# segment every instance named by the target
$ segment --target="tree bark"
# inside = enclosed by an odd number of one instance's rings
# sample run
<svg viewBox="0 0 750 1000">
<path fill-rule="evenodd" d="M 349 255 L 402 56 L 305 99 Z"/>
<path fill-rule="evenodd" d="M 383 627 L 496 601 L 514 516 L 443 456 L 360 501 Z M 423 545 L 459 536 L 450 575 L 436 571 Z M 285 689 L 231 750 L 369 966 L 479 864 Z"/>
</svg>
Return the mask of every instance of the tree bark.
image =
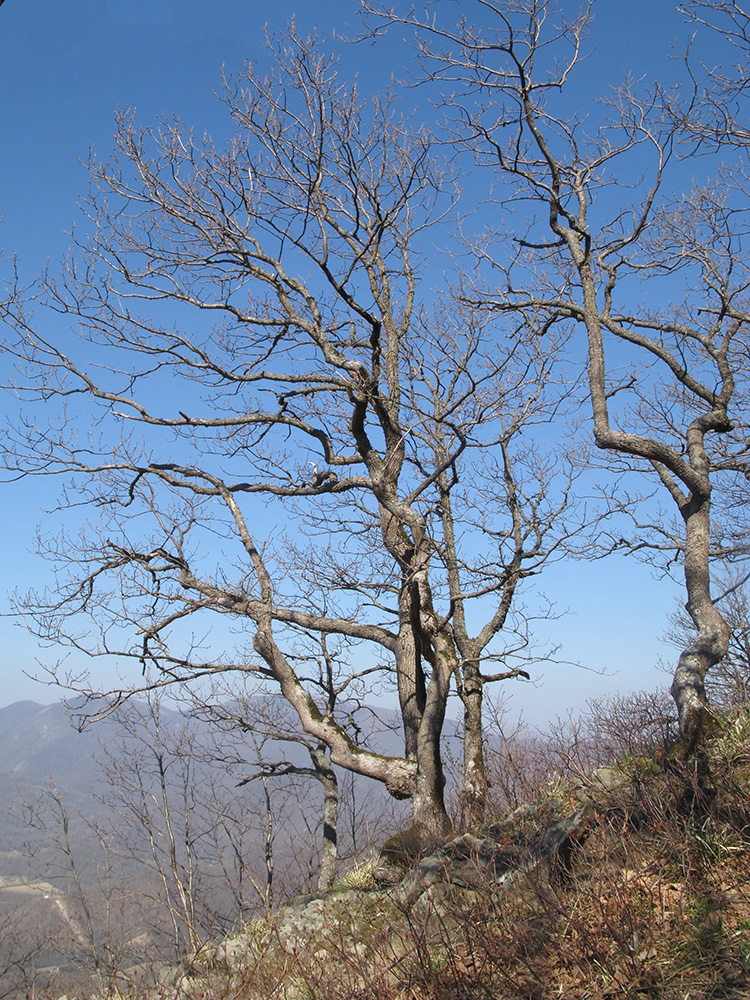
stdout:
<svg viewBox="0 0 750 1000">
<path fill-rule="evenodd" d="M 329 747 L 331 754 L 331 761 L 354 772 L 383 782 L 390 793 L 397 798 L 408 798 L 413 796 L 417 769 L 414 761 L 382 755 L 358 747 L 343 729 L 332 720 L 323 716 L 312 699 L 303 688 L 291 667 L 273 639 L 270 622 L 259 624 L 253 643 L 255 649 L 268 665 L 278 683 L 284 696 L 296 712 L 304 731 Z"/>
<path fill-rule="evenodd" d="M 464 737 L 464 783 L 462 809 L 462 826 L 471 831 L 479 829 L 484 821 L 487 801 L 488 785 L 484 755 L 482 714 L 483 710 L 483 685 L 477 663 L 464 663 L 463 676 Z"/>
<path fill-rule="evenodd" d="M 683 511 L 686 528 L 685 577 L 688 599 L 686 607 L 698 633 L 695 639 L 680 655 L 671 688 L 671 692 L 677 706 L 681 733 L 688 750 L 694 749 L 699 742 L 704 729 L 708 708 L 705 690 L 705 678 L 709 669 L 718 663 L 727 653 L 732 630 L 712 601 L 710 590 L 710 568 L 709 555 L 710 533 L 710 498 L 707 494 L 701 502 L 690 502 Z"/>
<path fill-rule="evenodd" d="M 450 640 L 441 632 L 434 636 L 434 662 L 426 692 L 426 704 L 419 730 L 417 764 L 417 776 L 413 801 L 414 819 L 430 837 L 443 837 L 452 830 L 452 823 L 446 811 L 444 797 L 445 779 L 442 762 L 441 739 L 451 678 L 455 667 L 455 654 Z"/>
<path fill-rule="evenodd" d="M 328 760 L 324 745 L 310 751 L 316 773 L 324 788 L 323 838 L 317 888 L 317 892 L 323 892 L 333 887 L 336 877 L 337 855 L 337 837 L 339 802 L 338 783 L 336 775 Z"/>
</svg>

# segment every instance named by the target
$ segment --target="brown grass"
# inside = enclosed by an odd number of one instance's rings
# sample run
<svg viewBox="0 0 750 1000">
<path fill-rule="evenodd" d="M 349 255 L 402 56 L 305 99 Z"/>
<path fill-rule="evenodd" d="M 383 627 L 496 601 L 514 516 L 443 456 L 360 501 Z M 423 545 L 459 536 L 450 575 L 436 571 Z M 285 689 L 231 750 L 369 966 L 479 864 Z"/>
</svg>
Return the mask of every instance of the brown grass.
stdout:
<svg viewBox="0 0 750 1000">
<path fill-rule="evenodd" d="M 360 948 L 352 948 L 348 927 L 332 929 L 321 952 L 321 941 L 294 954 L 294 970 L 284 969 L 297 985 L 287 996 L 324 1000 L 541 1000 L 563 997 L 590 1000 L 609 997 L 668 1000 L 750 997 L 750 717 L 746 711 L 739 727 L 736 716 L 721 722 L 701 764 L 686 766 L 659 744 L 633 746 L 623 763 L 635 781 L 624 800 L 615 799 L 601 812 L 585 844 L 580 845 L 569 868 L 547 863 L 500 891 L 489 877 L 480 892 L 444 886 L 425 894 L 413 908 L 370 928 Z M 237 1000 L 284 995 L 282 982 L 265 995 L 251 975 L 233 995 Z M 279 947 L 267 956 L 275 963 L 284 949 Z"/>
<path fill-rule="evenodd" d="M 241 956 L 226 964 L 195 958 L 192 976 L 155 990 L 136 990 L 122 978 L 121 997 L 168 1000 L 475 1000 L 603 1000 L 608 997 L 646 1000 L 708 1000 L 712 998 L 750 998 L 750 709 L 737 711 L 718 722 L 701 758 L 685 765 L 663 736 L 669 729 L 655 702 L 621 704 L 589 730 L 577 723 L 574 734 L 557 732 L 556 773 L 544 768 L 540 752 L 527 737 L 498 757 L 519 770 L 503 787 L 520 789 L 527 753 L 526 788 L 538 797 L 553 792 L 573 807 L 587 768 L 602 764 L 603 746 L 615 753 L 630 782 L 601 801 L 586 840 L 580 842 L 568 865 L 553 858 L 500 885 L 477 858 L 473 888 L 437 883 L 408 906 L 380 896 L 365 918 L 349 912 L 343 895 L 340 919 L 308 940 L 290 945 L 273 920 L 256 928 Z M 513 804 L 506 800 L 494 822 Z"/>
</svg>

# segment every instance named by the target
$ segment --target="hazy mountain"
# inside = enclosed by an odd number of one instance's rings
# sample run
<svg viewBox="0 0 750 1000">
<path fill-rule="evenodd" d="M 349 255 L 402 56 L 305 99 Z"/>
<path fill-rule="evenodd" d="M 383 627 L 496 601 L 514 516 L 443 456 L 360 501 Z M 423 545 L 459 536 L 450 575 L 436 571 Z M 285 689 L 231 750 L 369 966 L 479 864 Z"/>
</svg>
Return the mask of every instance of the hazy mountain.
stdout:
<svg viewBox="0 0 750 1000">
<path fill-rule="evenodd" d="M 18 872 L 18 852 L 29 838 L 29 832 L 20 815 L 22 803 L 36 800 L 51 781 L 60 793 L 70 816 L 80 814 L 89 819 L 103 815 L 101 800 L 108 793 L 99 763 L 105 752 L 117 753 L 128 736 L 115 715 L 78 732 L 65 707 L 59 703 L 44 706 L 30 701 L 23 701 L 0 709 L 0 875 Z M 234 790 L 240 779 L 253 768 L 212 763 L 206 755 L 215 741 L 221 742 L 224 737 L 204 720 L 192 719 L 190 724 L 203 746 L 203 756 L 193 767 L 193 781 L 204 782 L 211 777 L 228 789 Z M 379 709 L 358 711 L 358 721 L 362 730 L 378 729 L 377 748 L 382 753 L 398 754 L 402 746 L 394 713 Z M 309 767 L 309 759 L 303 748 L 276 743 L 270 751 L 272 759 L 286 758 Z M 355 779 L 360 797 L 366 794 L 370 799 L 389 798 L 382 787 L 365 779 Z M 161 708 L 163 728 L 175 731 L 187 721 L 178 711 Z M 249 801 L 261 795 L 261 788 L 253 782 L 240 793 Z M 240 737 L 234 743 L 232 754 L 220 753 L 224 760 L 243 751 Z M 309 788 L 307 797 L 317 798 L 317 789 Z M 248 760 L 252 762 L 252 752 L 248 747 Z"/>
<path fill-rule="evenodd" d="M 60 789 L 75 792 L 90 788 L 96 779 L 94 755 L 98 746 L 98 735 L 90 729 L 80 733 L 72 725 L 65 709 L 60 703 L 44 706 L 29 701 L 23 701 L 0 709 L 0 778 L 5 783 L 27 786 L 44 783 L 51 774 Z"/>
<path fill-rule="evenodd" d="M 94 791 L 99 780 L 95 758 L 99 743 L 99 735 L 92 731 L 79 732 L 74 729 L 63 706 L 59 703 L 45 706 L 29 701 L 23 701 L 0 709 L 0 861 L 4 858 L 1 868 L 3 874 L 8 874 L 7 852 L 16 853 L 30 836 L 19 814 L 23 802 L 36 799 L 51 779 L 65 799 L 71 811 L 92 814 L 95 808 Z M 17 862 L 10 866 L 16 871 Z"/>
</svg>

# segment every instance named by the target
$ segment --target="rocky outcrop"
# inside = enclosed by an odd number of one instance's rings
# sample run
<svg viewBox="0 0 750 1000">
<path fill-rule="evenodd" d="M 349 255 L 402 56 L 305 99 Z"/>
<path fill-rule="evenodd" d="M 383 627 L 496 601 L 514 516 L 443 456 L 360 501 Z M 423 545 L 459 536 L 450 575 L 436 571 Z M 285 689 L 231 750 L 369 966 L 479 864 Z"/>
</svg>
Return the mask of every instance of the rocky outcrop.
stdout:
<svg viewBox="0 0 750 1000">
<path fill-rule="evenodd" d="M 472 898 L 481 893 L 503 894 L 510 886 L 538 876 L 541 866 L 547 866 L 545 877 L 565 878 L 574 860 L 576 847 L 583 843 L 595 825 L 619 817 L 636 807 L 629 778 L 616 768 L 605 768 L 593 773 L 565 800 L 553 797 L 522 806 L 486 828 L 480 837 L 467 833 L 442 844 L 424 856 L 415 858 L 409 848 L 409 832 L 386 843 L 379 859 L 362 878 L 351 878 L 342 886 L 322 894 L 294 897 L 272 917 L 252 924 L 246 930 L 195 957 L 190 974 L 181 979 L 182 994 L 205 997 L 206 976 L 230 979 L 249 966 L 272 960 L 283 967 L 287 956 L 290 970 L 299 967 L 300 960 L 323 969 L 330 952 L 345 952 L 362 967 L 362 975 L 384 976 L 384 987 L 399 979 L 399 968 L 415 945 L 414 927 L 419 925 L 423 945 L 426 939 L 438 951 L 451 936 L 451 921 L 471 906 Z M 266 983 L 266 996 L 289 1000 L 310 996 L 309 989 L 292 971 L 275 986 Z"/>
</svg>

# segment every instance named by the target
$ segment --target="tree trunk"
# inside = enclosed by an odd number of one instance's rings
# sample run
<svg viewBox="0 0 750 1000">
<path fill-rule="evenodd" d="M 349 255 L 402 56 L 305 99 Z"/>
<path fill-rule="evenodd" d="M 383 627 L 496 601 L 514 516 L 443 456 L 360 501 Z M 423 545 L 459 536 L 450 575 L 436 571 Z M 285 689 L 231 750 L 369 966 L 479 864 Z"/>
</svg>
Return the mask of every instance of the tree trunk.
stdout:
<svg viewBox="0 0 750 1000">
<path fill-rule="evenodd" d="M 700 740 L 705 723 L 708 706 L 705 690 L 705 678 L 708 671 L 726 655 L 732 630 L 716 607 L 710 595 L 710 567 L 709 554 L 710 532 L 710 499 L 708 495 L 701 502 L 692 499 L 683 511 L 686 525 L 685 576 L 688 599 L 686 608 L 697 630 L 697 638 L 680 654 L 671 689 L 678 710 L 680 731 L 688 751 L 693 750 Z"/>
<path fill-rule="evenodd" d="M 483 708 L 483 686 L 476 663 L 465 663 L 464 670 L 463 704 L 464 708 L 464 744 L 463 749 L 464 771 L 463 777 L 464 783 L 462 809 L 462 823 L 465 829 L 474 831 L 480 828 L 485 818 L 488 784 L 484 757 L 482 712 Z"/>
<path fill-rule="evenodd" d="M 441 769 L 427 768 L 418 772 L 415 790 L 411 800 L 413 824 L 413 828 L 419 830 L 426 846 L 430 846 L 437 841 L 441 841 L 452 832 L 453 826 L 445 808 L 444 795 L 445 779 Z"/>
<path fill-rule="evenodd" d="M 414 587 L 406 583 L 402 587 L 399 597 L 399 629 L 395 654 L 398 694 L 404 734 L 404 756 L 408 759 L 416 759 L 418 754 L 419 733 L 425 707 L 426 697 L 424 675 L 422 665 L 422 644 L 417 632 L 420 610 L 414 595 Z"/>
<path fill-rule="evenodd" d="M 274 851 L 275 825 L 271 799 L 267 781 L 264 776 L 261 780 L 264 793 L 266 816 L 266 831 L 264 850 L 264 856 L 266 875 L 264 901 L 266 915 L 270 915 L 273 907 L 273 886 L 275 862 Z"/>
<path fill-rule="evenodd" d="M 324 746 L 320 746 L 310 752 L 316 772 L 323 786 L 324 792 L 323 835 L 317 891 L 325 892 L 335 884 L 337 859 L 337 831 L 339 806 L 338 783 L 336 775 L 327 757 Z"/>
<path fill-rule="evenodd" d="M 442 762 L 441 741 L 450 682 L 455 665 L 455 654 L 450 640 L 439 632 L 434 638 L 434 662 L 425 697 L 425 706 L 420 726 L 417 747 L 417 779 L 412 801 L 414 823 L 420 826 L 428 838 L 441 838 L 452 832 L 453 826 L 446 810 L 444 796 L 445 780 Z"/>
<path fill-rule="evenodd" d="M 729 431 L 732 426 L 727 417 L 727 407 L 733 391 L 733 379 L 724 362 L 719 364 L 722 392 L 714 397 L 713 409 L 696 417 L 686 429 L 687 462 L 664 442 L 637 434 L 612 430 L 609 419 L 601 319 L 596 300 L 596 288 L 589 257 L 578 236 L 566 230 L 566 238 L 579 270 L 584 299 L 584 312 L 589 344 L 589 382 L 594 420 L 594 437 L 599 448 L 646 459 L 652 464 L 677 505 L 685 524 L 685 576 L 687 596 L 686 608 L 697 630 L 697 639 L 680 654 L 671 689 L 678 710 L 680 730 L 687 753 L 693 752 L 701 737 L 708 707 L 704 683 L 707 672 L 727 654 L 731 630 L 715 606 L 710 594 L 710 529 L 711 467 L 705 446 L 706 433 Z"/>
</svg>

